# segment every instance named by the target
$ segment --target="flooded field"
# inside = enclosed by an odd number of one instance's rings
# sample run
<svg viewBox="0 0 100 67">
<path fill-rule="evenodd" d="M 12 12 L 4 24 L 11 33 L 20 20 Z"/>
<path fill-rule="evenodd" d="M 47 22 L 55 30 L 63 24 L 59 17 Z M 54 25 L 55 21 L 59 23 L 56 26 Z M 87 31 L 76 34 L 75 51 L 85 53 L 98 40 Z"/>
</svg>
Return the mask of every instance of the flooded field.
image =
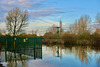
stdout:
<svg viewBox="0 0 100 67">
<path fill-rule="evenodd" d="M 0 67 L 4 67 L 2 66 L 7 67 L 100 67 L 100 50 L 96 48 L 96 51 L 95 48 L 91 48 L 86 46 L 85 47 L 81 46 L 83 47 L 73 47 L 57 46 L 58 45 L 54 46 L 49 46 L 43 45 L 42 48 L 43 49 L 38 51 L 41 53 L 42 52 L 42 57 L 40 56 L 41 54 L 37 53 L 39 54 L 36 54 L 36 58 L 35 60 L 33 55 L 35 54 L 32 54 L 32 50 L 27 51 L 27 53 L 23 53 L 21 54 L 17 53 L 15 54 L 9 51 L 7 53 L 7 59 L 4 58 L 6 58 L 5 55 L 5 51 L 1 51 L 0 54 Z"/>
</svg>

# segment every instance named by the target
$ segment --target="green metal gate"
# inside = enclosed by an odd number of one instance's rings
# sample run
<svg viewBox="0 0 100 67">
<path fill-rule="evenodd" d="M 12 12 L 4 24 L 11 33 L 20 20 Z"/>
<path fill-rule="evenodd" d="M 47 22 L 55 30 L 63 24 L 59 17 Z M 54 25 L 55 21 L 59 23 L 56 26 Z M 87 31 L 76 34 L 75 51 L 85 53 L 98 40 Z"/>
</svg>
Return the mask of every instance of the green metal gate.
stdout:
<svg viewBox="0 0 100 67">
<path fill-rule="evenodd" d="M 14 49 L 14 48 L 26 48 L 26 47 L 32 47 L 32 48 L 41 48 L 42 47 L 42 38 L 41 37 L 0 37 L 0 44 L 1 44 L 1 48 L 5 49 L 5 48 L 7 48 L 7 49 L 11 49 L 11 48 Z M 4 47 L 6 47 L 4 48 Z"/>
<path fill-rule="evenodd" d="M 27 50 L 28 51 L 30 49 L 34 49 L 32 50 L 34 54 L 31 55 L 34 55 L 34 59 L 38 58 L 42 58 L 42 38 L 40 37 L 0 37 L 0 47 L 1 51 L 4 50 L 5 51 L 5 55 L 8 54 L 6 52 L 9 51 L 16 53 L 18 53 L 18 52 L 23 54 L 28 54 Z M 20 51 L 21 52 L 19 52 L 19 51 Z M 26 50 L 26 53 L 25 52 Z"/>
</svg>

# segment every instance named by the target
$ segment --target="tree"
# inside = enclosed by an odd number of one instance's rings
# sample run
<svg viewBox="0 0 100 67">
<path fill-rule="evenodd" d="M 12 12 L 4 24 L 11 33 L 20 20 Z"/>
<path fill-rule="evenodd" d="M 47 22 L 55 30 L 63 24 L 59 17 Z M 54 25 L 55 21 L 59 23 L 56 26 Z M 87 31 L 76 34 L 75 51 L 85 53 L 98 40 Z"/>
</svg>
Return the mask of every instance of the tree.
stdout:
<svg viewBox="0 0 100 67">
<path fill-rule="evenodd" d="M 57 34 L 53 34 L 52 32 L 48 32 L 46 33 L 45 33 L 43 37 L 46 39 L 56 39 L 57 38 Z"/>
<path fill-rule="evenodd" d="M 53 32 L 51 33 L 55 34 L 57 33 L 57 29 L 55 27 L 57 26 L 53 24 L 50 28 L 49 27 L 47 32 Z"/>
<path fill-rule="evenodd" d="M 21 34 L 17 36 L 19 37 L 37 37 L 37 34 L 32 34 L 21 33 Z"/>
<path fill-rule="evenodd" d="M 62 38 L 64 42 L 65 45 L 70 44 L 70 45 L 74 45 L 76 43 L 76 39 L 75 36 L 76 38 L 75 34 L 70 34 L 69 32 L 65 32 L 62 36 Z"/>
<path fill-rule="evenodd" d="M 70 26 L 70 33 L 77 35 L 83 34 L 87 32 L 88 30 L 89 32 L 88 25 L 90 22 L 90 17 L 88 16 L 84 16 L 79 19 L 80 20 L 75 21 L 75 23 Z"/>
<path fill-rule="evenodd" d="M 97 13 L 96 19 L 99 24 L 100 24 L 100 13 Z"/>
<path fill-rule="evenodd" d="M 26 11 L 22 11 L 17 7 L 14 8 L 8 12 L 8 16 L 7 14 L 6 19 L 7 20 L 6 25 L 8 32 L 14 36 L 16 36 L 23 31 L 24 31 L 24 29 L 28 24 L 28 22 L 26 22 L 28 18 L 28 12 Z"/>
<path fill-rule="evenodd" d="M 97 13 L 96 18 L 96 22 L 99 24 L 95 25 L 96 30 L 97 34 L 100 29 L 100 13 Z M 98 30 L 98 31 L 97 32 L 97 30 Z"/>
<path fill-rule="evenodd" d="M 75 34 L 75 36 L 78 32 L 78 24 L 76 19 L 75 23 L 70 25 L 69 29 L 70 33 Z"/>
<path fill-rule="evenodd" d="M 32 30 L 31 33 L 33 34 L 37 34 L 38 33 L 38 29 L 34 30 Z"/>
</svg>

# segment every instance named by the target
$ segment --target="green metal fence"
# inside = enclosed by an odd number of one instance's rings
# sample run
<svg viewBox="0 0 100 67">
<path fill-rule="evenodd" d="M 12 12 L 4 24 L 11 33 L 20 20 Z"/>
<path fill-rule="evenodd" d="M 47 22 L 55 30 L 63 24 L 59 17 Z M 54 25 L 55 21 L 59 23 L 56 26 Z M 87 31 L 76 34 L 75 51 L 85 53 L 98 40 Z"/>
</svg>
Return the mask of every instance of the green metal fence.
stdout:
<svg viewBox="0 0 100 67">
<path fill-rule="evenodd" d="M 42 48 L 42 38 L 40 37 L 0 37 L 0 41 L 1 49 L 5 49 L 5 48 L 9 50 L 10 49 L 23 48 L 30 48 L 28 47 L 37 48 Z"/>
<path fill-rule="evenodd" d="M 42 58 L 42 38 L 40 37 L 0 37 L 0 49 L 1 51 L 5 51 L 5 58 L 6 60 L 4 61 L 7 61 L 7 52 L 11 52 L 14 53 L 16 59 L 16 53 L 22 55 L 20 54 L 28 55 L 34 57 L 34 59 L 39 58 L 43 59 Z"/>
</svg>

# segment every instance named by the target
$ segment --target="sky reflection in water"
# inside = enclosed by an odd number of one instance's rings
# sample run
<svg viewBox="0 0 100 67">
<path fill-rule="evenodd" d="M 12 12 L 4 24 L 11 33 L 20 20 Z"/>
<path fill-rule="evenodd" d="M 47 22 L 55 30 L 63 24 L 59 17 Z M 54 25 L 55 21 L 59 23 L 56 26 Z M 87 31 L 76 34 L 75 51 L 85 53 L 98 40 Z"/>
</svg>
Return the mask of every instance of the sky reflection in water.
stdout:
<svg viewBox="0 0 100 67">
<path fill-rule="evenodd" d="M 99 48 L 98 50 L 93 49 L 89 47 L 66 47 L 66 48 L 63 46 L 44 46 L 43 44 L 42 51 L 42 59 L 38 59 L 34 60 L 35 59 L 31 58 L 27 60 L 10 61 L 6 62 L 8 63 L 4 62 L 1 62 L 1 64 L 5 65 L 7 67 L 100 67 L 100 52 Z M 29 58 L 28 55 L 27 57 Z"/>
</svg>

